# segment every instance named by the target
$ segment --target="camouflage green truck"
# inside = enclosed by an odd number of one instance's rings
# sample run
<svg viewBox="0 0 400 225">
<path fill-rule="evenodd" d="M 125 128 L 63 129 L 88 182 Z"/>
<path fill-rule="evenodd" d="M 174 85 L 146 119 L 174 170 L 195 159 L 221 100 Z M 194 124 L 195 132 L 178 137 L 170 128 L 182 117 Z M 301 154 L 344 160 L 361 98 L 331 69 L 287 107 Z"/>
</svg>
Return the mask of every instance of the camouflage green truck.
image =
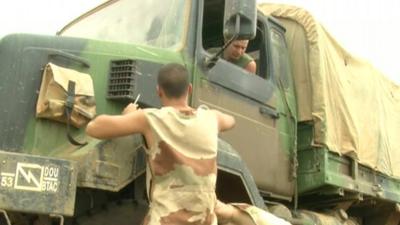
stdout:
<svg viewBox="0 0 400 225">
<path fill-rule="evenodd" d="M 332 126 L 311 112 L 311 117 L 303 116 L 307 100 L 300 91 L 309 91 L 309 99 L 314 99 L 313 95 L 318 86 L 299 86 L 298 78 L 313 71 L 302 71 L 295 62 L 302 58 L 303 63 L 314 62 L 313 58 L 301 57 L 319 42 L 309 42 L 312 33 L 320 34 L 321 29 L 313 23 L 309 14 L 295 24 L 311 24 L 311 30 L 304 28 L 303 36 L 294 34 L 279 7 L 264 5 L 256 8 L 255 0 L 145 0 L 112 0 L 106 2 L 71 22 L 54 37 L 28 34 L 11 34 L 0 39 L 0 213 L 0 224 L 79 224 L 86 225 L 117 224 L 140 224 L 147 209 L 145 172 L 146 164 L 143 137 L 136 135 L 104 141 L 88 137 L 82 128 L 67 129 L 66 124 L 36 117 L 36 107 L 44 68 L 49 63 L 91 75 L 93 82 L 97 114 L 119 114 L 125 105 L 140 95 L 139 103 L 141 107 L 161 107 L 155 92 L 157 71 L 165 63 L 176 62 L 185 65 L 190 72 L 193 90 L 189 105 L 195 107 L 204 104 L 235 116 L 237 123 L 235 128 L 222 136 L 219 143 L 217 196 L 225 202 L 247 202 L 262 208 L 295 224 L 354 225 L 398 225 L 400 220 L 400 181 L 396 176 L 362 161 L 353 154 L 344 154 L 330 142 L 318 141 Z M 223 50 L 224 38 L 251 39 L 247 50 L 257 61 L 257 75 L 252 74 L 218 57 L 213 49 Z M 87 142 L 87 145 L 74 145 L 67 139 L 67 133 L 80 142 Z M 304 48 L 297 48 L 292 44 L 301 39 Z M 296 15 L 300 9 L 294 9 L 289 15 Z M 344 60 L 347 67 L 352 62 Z M 326 90 L 335 90 L 333 85 Z"/>
</svg>

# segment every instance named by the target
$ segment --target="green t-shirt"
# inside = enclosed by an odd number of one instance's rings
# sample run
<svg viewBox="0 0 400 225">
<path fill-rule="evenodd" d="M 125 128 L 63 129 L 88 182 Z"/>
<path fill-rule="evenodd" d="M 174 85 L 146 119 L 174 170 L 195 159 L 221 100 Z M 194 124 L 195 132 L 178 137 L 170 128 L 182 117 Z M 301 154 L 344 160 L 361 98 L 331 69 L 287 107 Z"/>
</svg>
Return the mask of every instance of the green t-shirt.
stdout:
<svg viewBox="0 0 400 225">
<path fill-rule="evenodd" d="M 245 54 L 242 55 L 239 59 L 235 60 L 227 60 L 230 62 L 240 67 L 245 69 L 250 62 L 254 60 L 251 56 L 245 53 Z"/>
</svg>

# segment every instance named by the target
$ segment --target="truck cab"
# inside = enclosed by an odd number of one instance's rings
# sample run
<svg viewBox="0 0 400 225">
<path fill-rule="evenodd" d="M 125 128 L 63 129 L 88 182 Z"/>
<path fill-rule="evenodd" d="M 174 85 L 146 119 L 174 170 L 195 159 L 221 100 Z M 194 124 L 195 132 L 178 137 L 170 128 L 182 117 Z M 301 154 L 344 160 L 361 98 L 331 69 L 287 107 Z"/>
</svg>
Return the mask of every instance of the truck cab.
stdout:
<svg viewBox="0 0 400 225">
<path fill-rule="evenodd" d="M 246 51 L 256 60 L 258 69 L 256 74 L 250 74 L 243 69 L 220 58 L 215 63 L 212 67 L 208 66 L 207 61 L 216 55 L 209 49 L 221 49 L 224 45 L 224 15 L 228 13 L 225 9 L 225 0 L 211 1 L 166 1 L 162 3 L 151 1 L 144 4 L 133 4 L 127 1 L 111 2 L 79 18 L 60 31 L 59 35 L 96 39 L 115 42 L 123 42 L 137 46 L 131 48 L 142 49 L 141 45 L 150 49 L 155 48 L 173 53 L 184 64 L 190 68 L 193 87 L 193 93 L 190 104 L 194 107 L 204 104 L 235 116 L 237 123 L 236 128 L 221 137 L 236 149 L 249 169 L 261 192 L 266 196 L 273 196 L 289 201 L 293 197 L 294 177 L 294 160 L 291 156 L 295 146 L 292 134 L 296 128 L 295 118 L 296 112 L 288 54 L 285 46 L 284 29 L 277 21 L 269 17 L 259 14 L 250 20 L 256 28 Z M 152 87 L 146 86 L 142 103 L 149 106 L 160 106 L 152 102 L 145 102 L 154 89 L 154 83 Z M 140 90 L 135 90 L 134 96 L 139 94 Z M 134 59 L 138 57 L 127 57 L 125 60 Z"/>
</svg>

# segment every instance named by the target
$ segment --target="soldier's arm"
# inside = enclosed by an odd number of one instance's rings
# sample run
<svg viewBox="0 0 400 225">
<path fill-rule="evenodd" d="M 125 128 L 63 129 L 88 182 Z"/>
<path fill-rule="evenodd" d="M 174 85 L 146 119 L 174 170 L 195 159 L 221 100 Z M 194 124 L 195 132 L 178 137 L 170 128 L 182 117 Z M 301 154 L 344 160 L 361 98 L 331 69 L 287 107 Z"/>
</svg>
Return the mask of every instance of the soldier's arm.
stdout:
<svg viewBox="0 0 400 225">
<path fill-rule="evenodd" d="M 255 61 L 254 60 L 249 63 L 247 65 L 245 69 L 251 73 L 254 73 L 255 75 L 257 66 Z"/>
<path fill-rule="evenodd" d="M 222 202 L 218 200 L 217 203 L 215 210 L 216 215 L 218 220 L 218 224 L 235 225 L 256 225 L 253 221 L 250 216 L 243 212 L 242 212 L 237 208 L 229 204 L 222 203 Z"/>
<path fill-rule="evenodd" d="M 86 133 L 90 136 L 100 139 L 107 139 L 111 138 L 124 136 L 136 133 L 146 134 L 149 129 L 149 125 L 147 120 L 142 110 L 129 110 L 125 109 L 123 115 L 101 115 L 97 117 L 88 124 L 86 129 Z"/>
<path fill-rule="evenodd" d="M 235 121 L 234 117 L 231 116 L 223 113 L 217 110 L 213 110 L 215 113 L 217 118 L 218 124 L 219 132 L 222 132 L 230 129 L 234 127 L 235 123 Z"/>
</svg>

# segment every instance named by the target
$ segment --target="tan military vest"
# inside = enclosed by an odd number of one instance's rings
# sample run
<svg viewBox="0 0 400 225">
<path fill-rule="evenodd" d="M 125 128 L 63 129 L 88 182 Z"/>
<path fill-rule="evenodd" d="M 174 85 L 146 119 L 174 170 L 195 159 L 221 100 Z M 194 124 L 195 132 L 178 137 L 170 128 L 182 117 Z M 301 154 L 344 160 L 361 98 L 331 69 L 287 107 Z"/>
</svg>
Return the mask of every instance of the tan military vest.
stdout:
<svg viewBox="0 0 400 225">
<path fill-rule="evenodd" d="M 145 114 L 153 132 L 154 139 L 154 143 L 148 143 L 152 147 L 148 151 L 148 169 L 147 174 L 150 174 L 151 182 L 148 188 L 150 201 L 150 209 L 148 215 L 145 220 L 145 224 L 153 225 L 164 224 L 172 225 L 191 224 L 213 225 L 217 223 L 214 209 L 216 202 L 215 190 L 217 169 L 216 157 L 217 153 L 218 128 L 216 115 L 205 107 L 200 107 L 196 110 L 190 111 L 178 111 L 171 107 L 164 107 L 160 109 L 145 109 Z"/>
</svg>

